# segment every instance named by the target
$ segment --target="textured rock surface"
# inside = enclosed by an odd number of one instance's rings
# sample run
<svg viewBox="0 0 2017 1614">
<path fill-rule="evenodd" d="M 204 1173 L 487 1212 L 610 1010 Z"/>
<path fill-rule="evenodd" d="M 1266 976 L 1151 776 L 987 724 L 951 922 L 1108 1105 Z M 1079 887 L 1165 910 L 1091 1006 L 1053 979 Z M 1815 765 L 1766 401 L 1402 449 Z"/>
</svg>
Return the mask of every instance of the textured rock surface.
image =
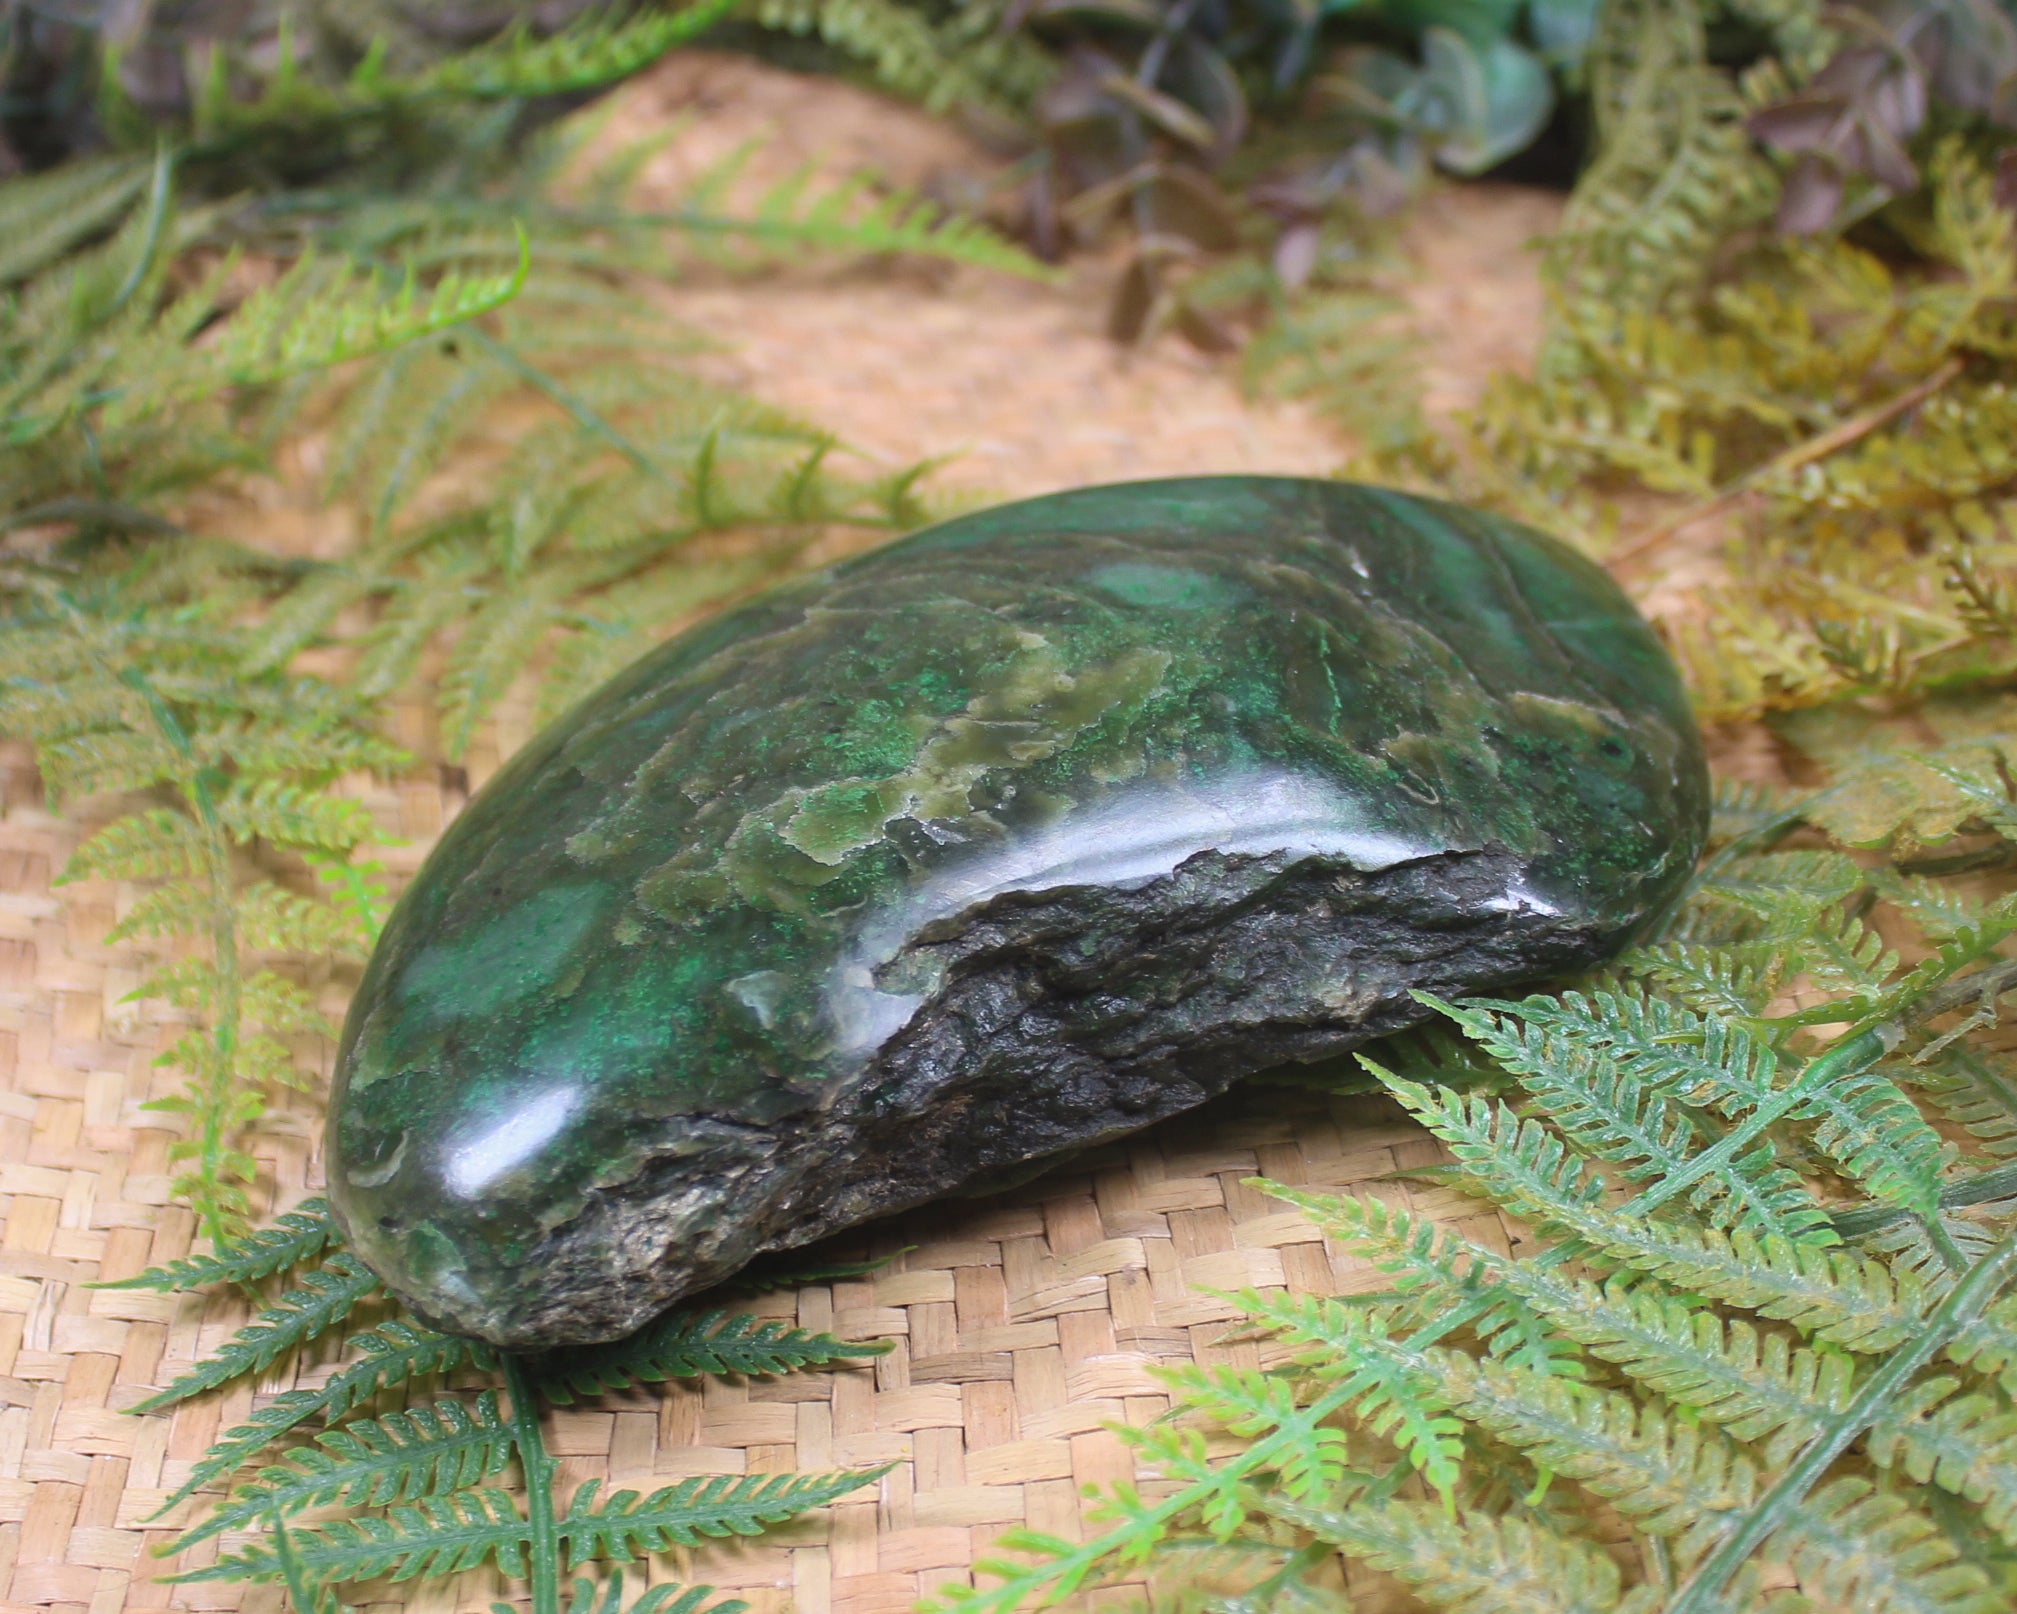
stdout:
<svg viewBox="0 0 2017 1614">
<path fill-rule="evenodd" d="M 1039 1156 L 1144 1126 L 1268 1065 L 1326 1056 L 1420 1018 L 1410 987 L 1454 994 L 1544 976 L 1609 956 L 1686 878 L 1707 818 L 1701 753 L 1676 677 L 1652 635 L 1602 572 L 1538 535 L 1468 511 L 1341 483 L 1202 477 L 1083 490 L 967 516 L 771 594 L 664 645 L 524 749 L 457 820 L 397 909 L 350 1013 L 331 1110 L 330 1193 L 358 1251 L 430 1321 L 511 1345 L 611 1338 L 745 1262 Z"/>
</svg>

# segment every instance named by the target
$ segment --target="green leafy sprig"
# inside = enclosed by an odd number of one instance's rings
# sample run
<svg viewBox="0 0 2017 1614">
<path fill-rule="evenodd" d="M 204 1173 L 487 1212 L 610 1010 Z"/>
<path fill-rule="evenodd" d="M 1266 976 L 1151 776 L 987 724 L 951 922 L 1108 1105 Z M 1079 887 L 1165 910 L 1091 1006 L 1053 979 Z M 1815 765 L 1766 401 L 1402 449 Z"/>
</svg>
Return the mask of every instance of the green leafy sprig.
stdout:
<svg viewBox="0 0 2017 1614">
<path fill-rule="evenodd" d="M 303 1614 L 335 1604 L 337 1586 L 354 1581 L 443 1577 L 487 1565 L 529 1585 L 536 1614 L 559 1614 L 566 1574 L 599 1563 L 621 1564 L 710 1539 L 747 1536 L 870 1484 L 886 1470 L 694 1477 L 644 1493 L 586 1482 L 561 1506 L 539 1408 L 617 1387 L 711 1374 L 766 1375 L 880 1355 L 887 1344 L 856 1344 L 731 1312 L 673 1313 L 626 1342 L 526 1359 L 426 1330 L 397 1316 L 350 1336 L 349 1355 L 319 1389 L 289 1391 L 217 1440 L 161 1511 L 259 1461 L 215 1509 L 160 1550 L 172 1555 L 220 1538 L 228 1550 L 175 1580 L 284 1582 Z M 122 1280 L 115 1286 L 181 1292 L 201 1284 L 282 1277 L 292 1285 L 224 1345 L 135 1411 L 153 1412 L 267 1371 L 383 1295 L 376 1279 L 344 1251 L 326 1207 L 312 1200 L 239 1244 Z M 636 1608 L 693 1610 L 712 1595 L 708 1588 L 660 1587 L 645 1593 Z M 621 1570 L 602 1586 L 576 1581 L 573 1607 L 615 1608 L 621 1601 Z M 492 1379 L 485 1388 L 461 1388 L 473 1373 Z M 313 1509 L 317 1523 L 289 1523 Z"/>
</svg>

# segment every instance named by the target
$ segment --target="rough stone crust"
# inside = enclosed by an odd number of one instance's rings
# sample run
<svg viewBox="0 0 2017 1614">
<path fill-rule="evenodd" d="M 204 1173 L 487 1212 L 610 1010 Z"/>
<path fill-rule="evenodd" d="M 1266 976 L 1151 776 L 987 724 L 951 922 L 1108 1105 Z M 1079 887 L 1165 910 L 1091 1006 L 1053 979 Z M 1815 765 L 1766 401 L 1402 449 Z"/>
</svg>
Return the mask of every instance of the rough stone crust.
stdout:
<svg viewBox="0 0 2017 1614">
<path fill-rule="evenodd" d="M 1317 858 L 1291 864 L 1205 852 L 1137 889 L 1082 889 L 1002 896 L 963 918 L 954 933 L 925 943 L 949 963 L 945 987 L 845 1094 L 777 1129 L 714 1121 L 698 1157 L 689 1120 L 680 1152 L 659 1157 L 627 1182 L 594 1192 L 585 1211 L 550 1234 L 535 1260 L 543 1274 L 538 1307 L 495 1320 L 486 1337 L 521 1349 L 617 1338 L 764 1253 L 800 1245 L 864 1220 L 917 1205 L 1018 1164 L 1127 1133 L 1202 1102 L 1258 1069 L 1333 1056 L 1425 1018 L 1409 991 L 1466 992 L 1570 970 L 1608 956 L 1620 939 L 1526 908 L 1496 908 L 1527 872 L 1509 852 L 1497 848 L 1434 856 L 1366 875 Z M 442 1318 L 434 1326 L 468 1329 L 468 1318 Z"/>
</svg>

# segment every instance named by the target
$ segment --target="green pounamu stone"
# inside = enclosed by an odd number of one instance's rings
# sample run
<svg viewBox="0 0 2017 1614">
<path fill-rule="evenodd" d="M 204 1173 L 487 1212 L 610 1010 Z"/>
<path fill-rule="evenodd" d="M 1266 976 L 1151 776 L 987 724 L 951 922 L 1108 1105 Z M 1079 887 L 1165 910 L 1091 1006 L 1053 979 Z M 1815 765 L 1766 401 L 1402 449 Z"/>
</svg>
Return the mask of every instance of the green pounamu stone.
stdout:
<svg viewBox="0 0 2017 1614">
<path fill-rule="evenodd" d="M 767 594 L 662 645 L 528 745 L 457 819 L 396 909 L 351 1011 L 340 1056 L 328 1148 L 331 1198 L 357 1252 L 429 1322 L 514 1347 L 612 1338 L 751 1259 L 1188 1108 L 1268 1065 L 1322 1058 L 1421 1018 L 1410 988 L 1453 995 L 1551 975 L 1608 958 L 1684 883 L 1706 832 L 1706 769 L 1680 683 L 1653 634 L 1602 571 L 1546 537 L 1481 513 L 1366 487 L 1315 480 L 1213 477 L 1088 488 L 962 517 Z"/>
</svg>

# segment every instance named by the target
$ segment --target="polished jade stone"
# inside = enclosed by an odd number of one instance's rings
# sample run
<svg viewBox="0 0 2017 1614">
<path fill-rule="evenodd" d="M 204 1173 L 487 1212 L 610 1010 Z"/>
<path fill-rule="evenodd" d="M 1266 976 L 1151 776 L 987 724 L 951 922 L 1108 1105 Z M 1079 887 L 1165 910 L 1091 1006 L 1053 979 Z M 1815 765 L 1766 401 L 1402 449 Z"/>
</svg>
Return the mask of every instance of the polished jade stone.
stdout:
<svg viewBox="0 0 2017 1614">
<path fill-rule="evenodd" d="M 1213 477 L 1090 488 L 967 515 L 771 592 L 661 645 L 528 745 L 468 804 L 398 905 L 351 1010 L 340 1058 L 328 1147 L 331 1198 L 357 1252 L 429 1321 L 511 1346 L 612 1338 L 751 1259 L 1190 1107 L 1261 1067 L 1328 1056 L 1421 1018 L 1412 987 L 1451 995 L 1554 975 L 1610 956 L 1676 893 L 1698 855 L 1707 819 L 1703 756 L 1676 673 L 1650 630 L 1602 571 L 1552 540 L 1492 516 L 1373 488 L 1313 480 Z"/>
</svg>

